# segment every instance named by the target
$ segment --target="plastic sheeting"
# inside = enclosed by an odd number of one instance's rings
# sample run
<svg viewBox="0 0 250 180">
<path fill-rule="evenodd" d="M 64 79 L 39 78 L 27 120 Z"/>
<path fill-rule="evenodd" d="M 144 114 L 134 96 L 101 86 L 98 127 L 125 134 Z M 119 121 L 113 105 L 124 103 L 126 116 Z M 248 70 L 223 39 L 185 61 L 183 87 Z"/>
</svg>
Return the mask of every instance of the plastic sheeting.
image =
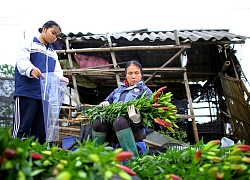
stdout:
<svg viewBox="0 0 250 180">
<path fill-rule="evenodd" d="M 65 93 L 67 89 L 67 85 L 65 82 L 61 82 L 59 76 L 58 76 L 53 72 L 49 73 L 43 74 L 43 77 L 40 78 L 41 91 L 43 108 L 44 120 L 46 136 L 46 141 L 49 142 L 58 141 L 59 139 L 59 120 L 58 122 L 60 111 L 60 107 L 62 104 Z"/>
</svg>

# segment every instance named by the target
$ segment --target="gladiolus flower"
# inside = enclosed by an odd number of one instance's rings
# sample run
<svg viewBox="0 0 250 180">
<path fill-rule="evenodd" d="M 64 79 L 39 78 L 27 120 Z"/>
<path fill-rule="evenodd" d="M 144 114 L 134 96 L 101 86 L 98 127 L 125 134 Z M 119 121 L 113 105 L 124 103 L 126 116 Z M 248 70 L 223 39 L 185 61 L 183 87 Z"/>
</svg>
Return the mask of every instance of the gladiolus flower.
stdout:
<svg viewBox="0 0 250 180">
<path fill-rule="evenodd" d="M 174 174 L 168 174 L 167 176 L 166 174 L 166 179 L 169 180 L 181 180 L 183 179 L 178 176 Z"/>
<path fill-rule="evenodd" d="M 34 160 L 41 160 L 43 158 L 40 154 L 36 153 L 30 153 L 30 157 Z"/>
<path fill-rule="evenodd" d="M 248 157 L 243 157 L 241 161 L 246 163 L 250 163 L 250 158 Z"/>
<path fill-rule="evenodd" d="M 218 172 L 216 176 L 216 179 L 218 180 L 223 179 L 223 178 L 222 174 Z"/>
<path fill-rule="evenodd" d="M 4 152 L 4 156 L 5 158 L 9 159 L 13 158 L 16 154 L 16 151 L 12 149 L 8 148 L 9 149 L 5 149 Z"/>
<path fill-rule="evenodd" d="M 132 176 L 136 175 L 136 172 L 135 172 L 131 169 L 125 166 L 120 164 L 116 164 L 116 166 L 124 171 L 128 174 Z"/>
<path fill-rule="evenodd" d="M 115 154 L 114 160 L 117 161 L 124 161 L 128 159 L 129 159 L 134 156 L 134 153 L 133 152 L 123 151 L 121 152 L 116 155 Z"/>
<path fill-rule="evenodd" d="M 213 162 L 217 162 L 221 161 L 222 158 L 216 156 L 215 158 L 214 156 Z"/>
<path fill-rule="evenodd" d="M 100 160 L 99 156 L 96 154 L 90 154 L 89 153 L 88 158 L 94 162 L 99 162 Z"/>
<path fill-rule="evenodd" d="M 211 140 L 213 141 L 209 141 L 205 146 L 203 149 L 203 151 L 206 151 L 219 144 L 220 144 L 220 140 Z"/>
<path fill-rule="evenodd" d="M 216 177 L 219 169 L 219 168 L 214 166 L 208 169 L 210 170 L 207 171 L 210 176 L 212 177 Z"/>
<path fill-rule="evenodd" d="M 200 161 L 202 153 L 202 151 L 200 150 L 198 150 L 195 155 L 194 157 L 194 161 L 196 165 L 199 161 Z"/>
<path fill-rule="evenodd" d="M 235 148 L 237 148 L 241 150 L 243 152 L 245 152 L 250 151 L 250 145 L 236 145 Z"/>
<path fill-rule="evenodd" d="M 153 107 L 157 107 L 156 108 L 161 106 L 162 105 L 158 103 L 154 103 L 153 106 Z"/>
<path fill-rule="evenodd" d="M 173 125 L 172 124 L 163 120 L 159 118 L 158 118 L 154 120 L 156 121 L 155 122 L 160 125 L 164 127 L 171 127 L 172 129 Z M 172 132 L 172 131 L 171 130 L 171 132 Z"/>
</svg>

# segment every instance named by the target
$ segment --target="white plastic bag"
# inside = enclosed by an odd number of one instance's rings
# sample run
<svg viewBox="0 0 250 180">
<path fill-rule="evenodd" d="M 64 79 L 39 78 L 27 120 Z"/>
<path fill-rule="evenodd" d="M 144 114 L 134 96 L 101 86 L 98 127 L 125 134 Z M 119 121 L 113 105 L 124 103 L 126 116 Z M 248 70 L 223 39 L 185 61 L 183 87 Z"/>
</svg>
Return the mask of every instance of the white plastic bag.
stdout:
<svg viewBox="0 0 250 180">
<path fill-rule="evenodd" d="M 234 141 L 226 137 L 223 137 L 221 140 L 221 147 L 226 147 L 233 146 L 234 145 Z"/>
<path fill-rule="evenodd" d="M 41 91 L 43 108 L 44 120 L 46 136 L 46 141 L 49 142 L 58 141 L 59 139 L 59 120 L 58 122 L 60 111 L 60 107 L 62 104 L 64 96 L 64 94 L 67 88 L 67 84 L 64 82 L 60 82 L 60 78 L 53 72 L 49 73 L 43 74 L 43 77 L 40 78 Z"/>
</svg>

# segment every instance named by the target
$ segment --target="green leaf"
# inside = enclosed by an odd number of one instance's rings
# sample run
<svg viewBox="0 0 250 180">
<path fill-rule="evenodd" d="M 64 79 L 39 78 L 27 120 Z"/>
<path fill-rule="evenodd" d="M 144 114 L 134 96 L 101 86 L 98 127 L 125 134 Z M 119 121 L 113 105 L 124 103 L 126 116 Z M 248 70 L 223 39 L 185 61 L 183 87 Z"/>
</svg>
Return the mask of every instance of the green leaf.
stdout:
<svg viewBox="0 0 250 180">
<path fill-rule="evenodd" d="M 45 169 L 39 169 L 32 171 L 30 175 L 32 176 L 32 177 L 37 175 L 40 174 L 40 173 L 45 171 Z"/>
</svg>

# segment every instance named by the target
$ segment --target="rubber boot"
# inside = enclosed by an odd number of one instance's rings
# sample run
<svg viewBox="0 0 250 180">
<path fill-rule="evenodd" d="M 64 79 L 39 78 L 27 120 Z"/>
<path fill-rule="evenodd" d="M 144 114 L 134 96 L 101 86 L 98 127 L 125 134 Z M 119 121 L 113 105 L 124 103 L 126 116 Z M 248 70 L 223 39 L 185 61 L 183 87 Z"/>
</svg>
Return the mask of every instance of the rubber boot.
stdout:
<svg viewBox="0 0 250 180">
<path fill-rule="evenodd" d="M 119 143 L 122 149 L 125 151 L 133 152 L 134 154 L 135 155 L 131 158 L 133 159 L 138 156 L 138 152 L 136 144 L 133 133 L 132 132 L 131 128 L 127 128 L 116 132 L 117 137 L 119 141 Z"/>
<path fill-rule="evenodd" d="M 96 144 L 101 145 L 103 145 L 106 141 L 106 137 L 107 133 L 105 132 L 97 132 L 93 130 L 92 131 L 92 138 L 93 140 L 96 139 Z"/>
</svg>

